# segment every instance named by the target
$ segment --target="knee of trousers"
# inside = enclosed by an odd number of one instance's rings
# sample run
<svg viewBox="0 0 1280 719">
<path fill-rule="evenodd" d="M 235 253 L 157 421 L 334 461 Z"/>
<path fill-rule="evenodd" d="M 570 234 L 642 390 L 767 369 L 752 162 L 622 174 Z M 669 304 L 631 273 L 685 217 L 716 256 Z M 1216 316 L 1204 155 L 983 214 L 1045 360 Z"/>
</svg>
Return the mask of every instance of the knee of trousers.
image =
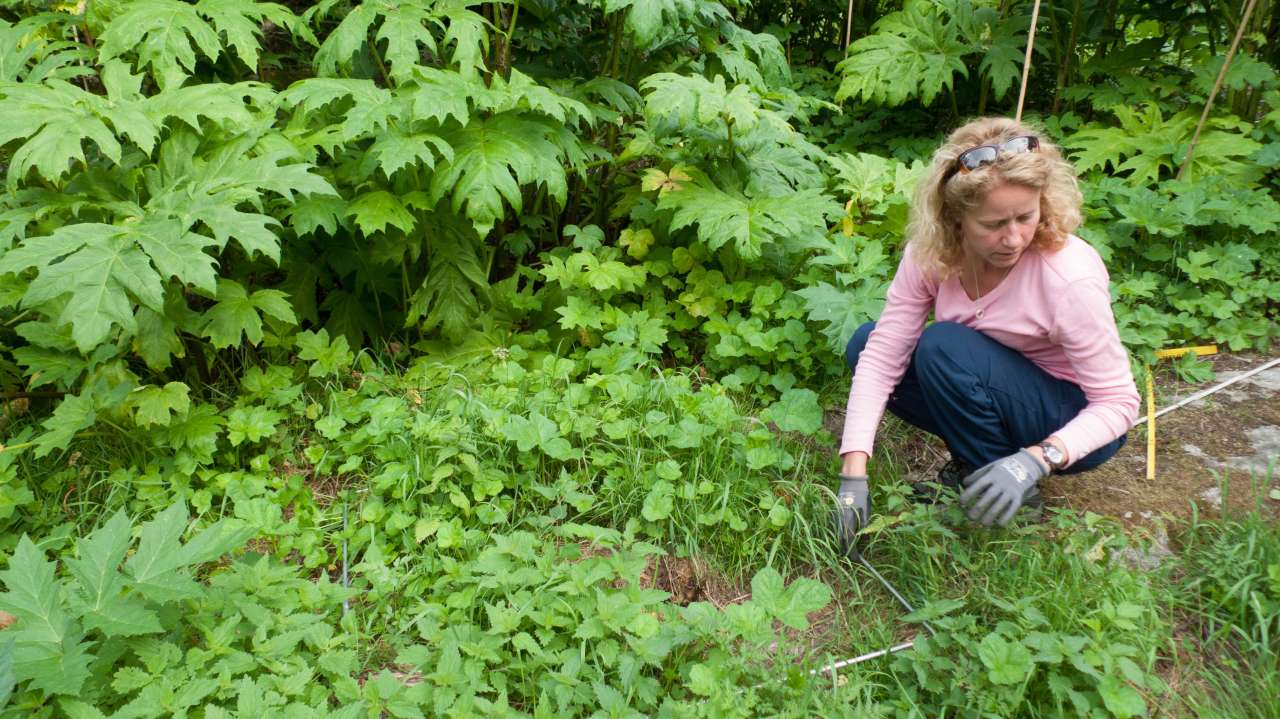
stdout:
<svg viewBox="0 0 1280 719">
<path fill-rule="evenodd" d="M 955 322 L 936 322 L 923 330 L 913 356 L 918 375 L 926 381 L 940 371 L 945 372 L 944 367 L 954 368 L 957 363 L 955 359 L 969 355 L 967 344 L 971 343 L 979 333 L 971 328 Z"/>
<path fill-rule="evenodd" d="M 856 370 L 857 363 L 860 355 L 867 343 L 869 336 L 875 325 L 875 321 L 869 321 L 860 326 L 855 332 L 847 344 L 845 356 L 847 365 L 851 372 Z"/>
<path fill-rule="evenodd" d="M 928 363 L 949 355 L 954 356 L 960 348 L 972 340 L 977 331 L 964 325 L 954 322 L 935 322 L 924 329 L 917 343 L 914 356 L 917 363 Z"/>
</svg>

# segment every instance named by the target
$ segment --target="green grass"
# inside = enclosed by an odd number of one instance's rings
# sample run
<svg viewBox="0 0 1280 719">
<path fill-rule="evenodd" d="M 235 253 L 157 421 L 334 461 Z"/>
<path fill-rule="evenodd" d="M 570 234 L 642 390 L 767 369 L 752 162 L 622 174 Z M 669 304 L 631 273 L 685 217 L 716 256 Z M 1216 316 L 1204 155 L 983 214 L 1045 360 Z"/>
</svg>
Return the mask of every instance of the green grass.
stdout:
<svg viewBox="0 0 1280 719">
<path fill-rule="evenodd" d="M 138 518 L 181 498 L 206 522 L 224 516 L 247 520 L 260 530 L 255 550 L 270 552 L 300 575 L 337 574 L 345 541 L 356 595 L 346 616 L 334 607 L 332 626 L 346 637 L 368 675 L 398 666 L 445 678 L 438 647 L 446 636 L 460 642 L 465 672 L 503 672 L 511 701 L 529 712 L 548 672 L 566 673 L 565 656 L 644 711 L 669 716 L 1097 716 L 1274 716 L 1279 696 L 1276 637 L 1280 630 L 1280 534 L 1262 511 L 1223 520 L 1196 519 L 1173 534 L 1180 553 L 1157 571 L 1134 570 L 1119 558 L 1121 550 L 1146 541 L 1102 516 L 1051 510 L 1042 522 L 991 531 L 970 525 L 953 502 L 915 506 L 904 478 L 920 439 L 891 422 L 873 470 L 875 520 L 864 534 L 862 552 L 919 610 L 910 617 L 865 569 L 836 556 L 829 516 L 835 479 L 834 439 L 824 432 L 780 434 L 756 418 L 764 409 L 687 374 L 591 376 L 552 357 L 524 368 L 505 361 L 468 373 L 382 366 L 366 355 L 358 382 L 338 375 L 304 387 L 299 366 L 235 393 L 235 407 L 277 410 L 283 417 L 262 441 L 219 442 L 204 459 L 143 436 L 77 444 L 78 456 L 20 457 L 15 466 L 40 503 L 10 520 L 5 536 L 31 533 L 46 551 L 65 554 L 108 513 L 122 507 Z M 744 606 L 645 604 L 673 643 L 670 652 L 635 673 L 615 664 L 628 648 L 626 621 L 598 636 L 576 637 L 577 628 L 594 617 L 635 609 L 639 584 L 661 553 L 697 559 L 715 579 L 743 593 L 760 570 L 770 566 L 789 579 L 816 578 L 831 587 L 832 599 L 809 626 L 762 622 Z M 837 678 L 808 672 L 915 636 L 916 649 L 844 669 Z M 547 654 L 522 638 L 520 650 L 489 636 L 498 611 L 530 609 L 509 631 L 525 631 Z M 573 682 L 568 706 L 581 707 L 618 698 Z M 531 548 L 495 555 L 492 548 L 503 542 Z M 663 702 L 626 693 L 658 689 Z M 325 482 L 341 490 L 327 499 L 316 491 Z"/>
<path fill-rule="evenodd" d="M 1180 546 L 1168 597 L 1171 612 L 1185 627 L 1178 640 L 1182 653 L 1192 658 L 1190 687 L 1185 700 L 1189 715 L 1200 717 L 1280 716 L 1280 529 L 1273 518 L 1275 512 L 1263 506 L 1274 474 L 1254 478 L 1256 505 L 1242 515 L 1208 520 L 1195 513 L 1187 527 L 1174 537 Z"/>
</svg>

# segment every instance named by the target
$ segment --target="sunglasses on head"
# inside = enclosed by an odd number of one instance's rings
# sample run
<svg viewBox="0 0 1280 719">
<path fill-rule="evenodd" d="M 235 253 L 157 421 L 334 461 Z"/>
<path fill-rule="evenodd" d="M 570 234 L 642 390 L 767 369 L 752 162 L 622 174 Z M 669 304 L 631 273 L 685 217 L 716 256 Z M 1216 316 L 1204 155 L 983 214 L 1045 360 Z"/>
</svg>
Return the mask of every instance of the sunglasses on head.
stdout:
<svg viewBox="0 0 1280 719">
<path fill-rule="evenodd" d="M 1019 154 L 1035 151 L 1039 148 L 1039 142 L 1036 137 L 1028 135 L 1014 137 L 999 145 L 980 145 L 966 150 L 957 157 L 955 170 L 962 174 L 966 174 L 983 166 L 994 163 L 1001 154 Z"/>
</svg>

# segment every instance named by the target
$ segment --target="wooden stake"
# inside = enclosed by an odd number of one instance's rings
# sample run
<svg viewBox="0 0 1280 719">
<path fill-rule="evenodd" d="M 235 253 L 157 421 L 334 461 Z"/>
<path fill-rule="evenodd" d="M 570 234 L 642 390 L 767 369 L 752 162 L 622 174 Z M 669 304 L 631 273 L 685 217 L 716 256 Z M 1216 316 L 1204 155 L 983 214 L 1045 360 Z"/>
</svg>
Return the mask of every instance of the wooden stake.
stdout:
<svg viewBox="0 0 1280 719">
<path fill-rule="evenodd" d="M 1020 89 L 1015 118 L 1015 122 L 1020 123 L 1023 109 L 1032 55 L 1040 5 L 1040 0 L 1035 0 L 1028 36 Z"/>
<path fill-rule="evenodd" d="M 1153 376 L 1151 368 L 1147 366 L 1146 388 L 1147 392 L 1147 430 L 1148 434 L 1147 441 L 1147 467 L 1146 478 L 1153 481 L 1156 477 L 1156 415 Z"/>
<path fill-rule="evenodd" d="M 847 15 L 846 32 L 844 46 L 846 53 L 849 45 L 851 42 L 851 35 L 852 21 L 854 6 L 854 0 L 849 0 L 848 4 Z"/>
</svg>

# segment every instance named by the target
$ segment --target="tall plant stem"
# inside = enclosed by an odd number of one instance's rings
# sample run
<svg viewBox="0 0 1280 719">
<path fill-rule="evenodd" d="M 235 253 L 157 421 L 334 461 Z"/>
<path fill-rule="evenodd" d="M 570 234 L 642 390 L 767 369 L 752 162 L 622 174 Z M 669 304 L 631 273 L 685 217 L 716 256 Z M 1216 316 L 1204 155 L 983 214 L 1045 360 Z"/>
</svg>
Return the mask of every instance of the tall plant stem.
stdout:
<svg viewBox="0 0 1280 719">
<path fill-rule="evenodd" d="M 520 7 L 519 0 L 514 0 L 506 31 L 499 29 L 495 34 L 494 67 L 498 74 L 505 78 L 509 76 L 511 57 L 510 49 Z M 495 18 L 494 26 L 500 28 L 501 8 L 495 4 L 493 10 Z"/>
<path fill-rule="evenodd" d="M 629 7 L 621 13 L 616 13 L 612 16 L 610 21 L 613 27 L 611 48 L 609 57 L 606 63 L 605 74 L 618 80 L 618 72 L 620 61 L 623 36 L 625 29 L 625 15 L 631 11 Z"/>
<path fill-rule="evenodd" d="M 733 123 L 730 118 L 726 118 L 725 121 L 727 129 L 727 141 L 729 156 L 728 158 L 731 164 L 736 161 L 736 147 L 734 142 L 733 127 Z"/>
<path fill-rule="evenodd" d="M 1078 40 L 1079 16 L 1081 9 L 1081 0 L 1075 0 L 1072 7 L 1071 26 L 1068 41 L 1059 58 L 1059 68 L 1052 107 L 1051 114 L 1058 115 L 1064 88 L 1069 79 Z"/>
</svg>

